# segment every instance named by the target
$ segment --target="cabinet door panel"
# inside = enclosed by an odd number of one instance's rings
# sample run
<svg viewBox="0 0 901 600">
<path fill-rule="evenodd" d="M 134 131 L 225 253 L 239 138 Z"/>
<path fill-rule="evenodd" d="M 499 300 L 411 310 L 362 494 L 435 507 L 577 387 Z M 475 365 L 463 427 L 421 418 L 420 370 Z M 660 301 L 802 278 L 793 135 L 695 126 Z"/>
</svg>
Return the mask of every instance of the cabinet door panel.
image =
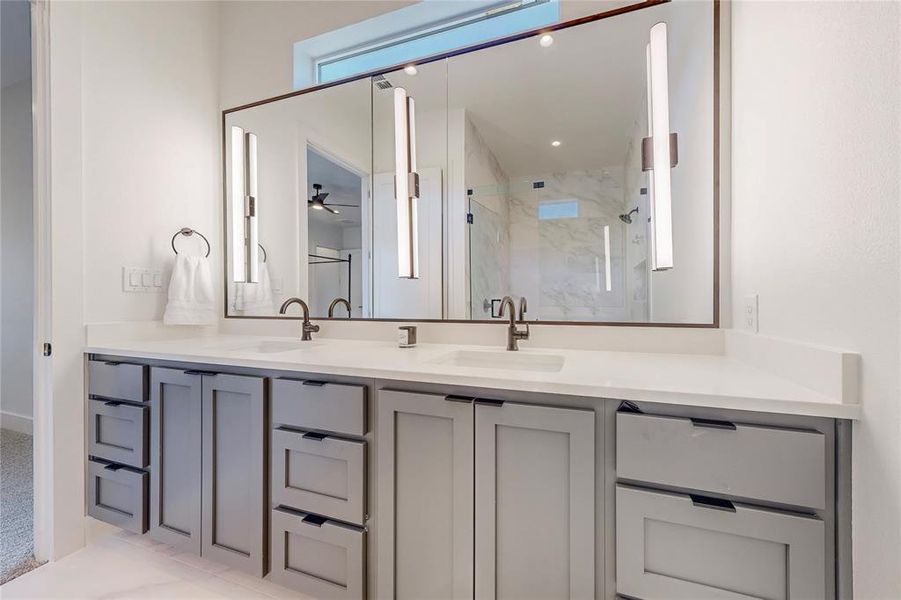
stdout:
<svg viewBox="0 0 901 600">
<path fill-rule="evenodd" d="M 594 598 L 594 570 L 594 414 L 590 411 L 508 403 L 500 406 L 477 405 L 475 411 L 476 449 L 476 484 L 475 491 L 476 531 L 475 598 Z"/>
<path fill-rule="evenodd" d="M 147 439 L 148 435 L 148 406 L 136 406 L 113 401 L 92 399 L 88 401 L 89 415 L 89 454 L 108 460 L 139 468 L 147 467 L 149 459 Z"/>
<path fill-rule="evenodd" d="M 272 505 L 283 506 L 360 525 L 364 525 L 365 501 L 365 476 L 366 444 L 362 441 L 341 439 L 333 436 L 309 437 L 300 432 L 279 428 L 272 431 Z"/>
<path fill-rule="evenodd" d="M 451 402 L 441 395 L 386 391 L 381 390 L 378 397 L 378 481 L 379 527 L 378 598 L 472 598 L 473 528 L 473 423 L 471 403 Z"/>
<path fill-rule="evenodd" d="M 274 509 L 271 514 L 273 535 L 272 544 L 272 571 L 270 578 L 275 582 L 318 599 L 362 600 L 365 596 L 365 560 L 366 532 L 361 528 L 329 520 L 311 519 L 306 513 L 282 509 Z"/>
<path fill-rule="evenodd" d="M 201 546 L 201 498 L 199 482 L 201 471 L 201 376 L 189 375 L 178 369 L 153 368 L 151 376 L 151 513 L 150 536 L 159 541 L 200 555 Z"/>
<path fill-rule="evenodd" d="M 91 459 L 88 463 L 87 496 L 87 513 L 95 518 L 139 534 L 147 531 L 146 503 L 147 491 L 147 472 L 97 459 Z"/>
<path fill-rule="evenodd" d="M 265 427 L 264 382 L 263 378 L 220 374 L 203 378 L 203 464 L 202 469 L 203 531 L 202 554 L 206 557 L 260 576 L 265 574 L 264 552 L 266 531 L 265 487 Z"/>
<path fill-rule="evenodd" d="M 704 421 L 668 416 L 620 412 L 616 416 L 616 469 L 618 478 L 819 509 L 826 508 L 826 436 L 817 431 L 738 423 L 726 428 L 703 426 Z"/>
<path fill-rule="evenodd" d="M 143 365 L 110 361 L 89 360 L 88 364 L 89 376 L 89 393 L 91 397 L 138 402 L 147 402 L 147 367 Z"/>
<path fill-rule="evenodd" d="M 717 599 L 766 598 L 772 600 L 792 598 L 825 598 L 825 526 L 819 518 L 735 504 L 728 510 L 712 508 L 686 495 L 648 490 L 618 485 L 616 491 L 617 561 L 617 591 L 628 596 L 650 599 Z"/>
</svg>

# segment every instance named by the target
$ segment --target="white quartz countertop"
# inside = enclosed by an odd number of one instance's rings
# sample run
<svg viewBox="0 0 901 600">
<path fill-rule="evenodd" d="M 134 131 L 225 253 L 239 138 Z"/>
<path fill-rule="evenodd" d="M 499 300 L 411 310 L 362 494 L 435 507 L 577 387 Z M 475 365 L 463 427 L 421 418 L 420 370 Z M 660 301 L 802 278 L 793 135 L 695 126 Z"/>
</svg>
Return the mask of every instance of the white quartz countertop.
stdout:
<svg viewBox="0 0 901 600">
<path fill-rule="evenodd" d="M 599 351 L 522 347 L 515 359 L 502 348 L 443 344 L 421 344 L 413 348 L 397 348 L 396 343 L 319 338 L 302 344 L 298 339 L 234 335 L 221 335 L 164 341 L 120 341 L 86 346 L 86 353 L 203 364 L 301 372 L 516 391 L 651 402 L 775 413 L 857 419 L 860 407 L 823 394 L 729 356 L 687 354 Z M 511 368 L 503 364 L 506 359 L 534 364 L 536 368 Z M 447 363 L 456 353 L 465 357 L 466 366 Z M 548 365 L 562 358 L 562 367 L 553 372 Z"/>
</svg>

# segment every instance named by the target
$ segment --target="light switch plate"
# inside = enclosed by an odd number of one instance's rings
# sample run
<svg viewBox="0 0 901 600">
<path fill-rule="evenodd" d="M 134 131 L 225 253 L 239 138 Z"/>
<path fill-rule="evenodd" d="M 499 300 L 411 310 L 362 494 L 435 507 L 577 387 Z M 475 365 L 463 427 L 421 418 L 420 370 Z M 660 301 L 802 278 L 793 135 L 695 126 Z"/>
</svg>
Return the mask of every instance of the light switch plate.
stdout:
<svg viewBox="0 0 901 600">
<path fill-rule="evenodd" d="M 750 331 L 756 333 L 759 331 L 759 324 L 758 319 L 759 309 L 758 311 L 759 300 L 757 294 L 745 296 L 744 309 L 742 317 L 743 319 L 743 327 L 746 331 Z"/>
<path fill-rule="evenodd" d="M 122 291 L 128 293 L 163 293 L 162 276 L 162 271 L 150 268 L 134 267 L 122 266 Z"/>
</svg>

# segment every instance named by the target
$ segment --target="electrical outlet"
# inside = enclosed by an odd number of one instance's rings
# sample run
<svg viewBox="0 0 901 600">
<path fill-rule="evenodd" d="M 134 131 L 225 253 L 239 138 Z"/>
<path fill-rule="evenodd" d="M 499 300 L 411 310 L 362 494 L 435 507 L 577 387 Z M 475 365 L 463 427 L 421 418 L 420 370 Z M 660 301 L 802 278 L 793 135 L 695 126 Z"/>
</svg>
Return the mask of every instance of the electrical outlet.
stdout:
<svg viewBox="0 0 901 600">
<path fill-rule="evenodd" d="M 156 269 L 122 266 L 122 291 L 129 293 L 163 293 L 162 271 Z"/>
<path fill-rule="evenodd" d="M 759 314 L 758 307 L 759 302 L 757 294 L 745 296 L 743 319 L 744 329 L 756 333 L 759 331 L 758 315 Z"/>
</svg>

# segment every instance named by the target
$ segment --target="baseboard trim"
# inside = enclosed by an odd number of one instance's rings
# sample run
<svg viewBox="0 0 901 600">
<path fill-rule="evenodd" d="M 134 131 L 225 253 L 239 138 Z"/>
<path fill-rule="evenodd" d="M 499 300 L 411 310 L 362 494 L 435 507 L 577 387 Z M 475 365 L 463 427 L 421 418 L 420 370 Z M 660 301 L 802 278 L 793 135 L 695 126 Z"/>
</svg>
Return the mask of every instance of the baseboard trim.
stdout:
<svg viewBox="0 0 901 600">
<path fill-rule="evenodd" d="M 0 411 L 0 428 L 7 429 L 18 432 L 33 435 L 33 419 L 27 416 L 5 411 Z"/>
</svg>

